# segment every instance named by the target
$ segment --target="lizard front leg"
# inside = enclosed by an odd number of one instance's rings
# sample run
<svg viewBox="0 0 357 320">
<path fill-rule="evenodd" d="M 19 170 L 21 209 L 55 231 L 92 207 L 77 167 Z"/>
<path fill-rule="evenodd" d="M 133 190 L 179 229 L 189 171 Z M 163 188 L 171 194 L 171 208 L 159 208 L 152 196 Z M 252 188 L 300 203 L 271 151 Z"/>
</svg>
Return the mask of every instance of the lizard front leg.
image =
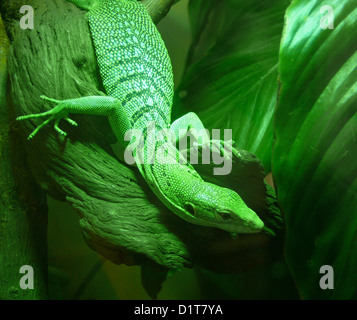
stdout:
<svg viewBox="0 0 357 320">
<path fill-rule="evenodd" d="M 210 139 L 209 131 L 205 129 L 203 124 L 197 115 L 193 112 L 189 112 L 183 116 L 173 122 L 170 127 L 175 136 L 176 142 L 182 141 L 184 137 L 188 134 L 192 136 L 195 140 L 193 146 L 196 152 L 201 147 L 204 153 L 209 148 L 209 150 L 229 158 L 229 155 L 232 154 L 232 146 L 234 143 L 232 140 L 226 141 L 215 139 Z M 184 154 L 189 152 L 189 148 L 180 150 Z"/>
</svg>

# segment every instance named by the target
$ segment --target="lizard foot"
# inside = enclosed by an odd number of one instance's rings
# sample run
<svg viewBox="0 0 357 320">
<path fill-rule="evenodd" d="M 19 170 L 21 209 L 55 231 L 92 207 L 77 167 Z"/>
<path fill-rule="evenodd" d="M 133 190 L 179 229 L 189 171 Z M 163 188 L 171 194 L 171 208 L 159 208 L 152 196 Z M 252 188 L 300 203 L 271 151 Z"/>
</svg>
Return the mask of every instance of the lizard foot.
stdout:
<svg viewBox="0 0 357 320">
<path fill-rule="evenodd" d="M 68 100 L 64 100 L 62 101 L 49 98 L 41 94 L 41 99 L 56 103 L 57 105 L 52 109 L 48 111 L 42 113 L 36 114 L 32 114 L 19 117 L 15 119 L 19 121 L 35 118 L 49 117 L 41 124 L 28 136 L 28 140 L 32 139 L 37 133 L 41 129 L 50 122 L 54 119 L 54 129 L 59 133 L 66 137 L 67 133 L 58 127 L 59 123 L 61 119 L 65 120 L 73 126 L 77 126 L 76 122 L 68 117 L 68 107 L 67 109 Z"/>
<path fill-rule="evenodd" d="M 199 143 L 195 142 L 193 144 L 195 151 L 199 151 L 200 148 L 202 153 L 203 152 L 209 148 L 212 153 L 216 153 L 220 156 L 224 156 L 226 160 L 230 160 L 232 157 L 232 151 L 233 145 L 236 143 L 232 140 L 225 141 L 223 140 L 210 140 L 208 141 L 203 143 Z"/>
</svg>

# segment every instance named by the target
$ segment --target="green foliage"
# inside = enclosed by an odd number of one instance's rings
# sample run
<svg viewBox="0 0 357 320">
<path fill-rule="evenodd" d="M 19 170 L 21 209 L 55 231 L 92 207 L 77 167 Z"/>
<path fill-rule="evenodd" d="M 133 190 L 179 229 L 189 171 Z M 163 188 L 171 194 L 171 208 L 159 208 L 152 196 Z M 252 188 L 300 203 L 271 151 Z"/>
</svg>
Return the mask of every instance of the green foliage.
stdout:
<svg viewBox="0 0 357 320">
<path fill-rule="evenodd" d="M 188 59 L 189 67 L 178 89 L 175 101 L 175 116 L 192 110 L 197 113 L 206 127 L 211 128 L 231 128 L 238 148 L 247 150 L 257 155 L 261 160 L 266 171 L 270 172 L 270 162 L 273 138 L 272 124 L 278 86 L 278 58 L 280 38 L 283 26 L 283 18 L 287 2 L 274 0 L 264 1 L 234 1 L 190 1 L 190 8 L 193 42 Z"/>
<path fill-rule="evenodd" d="M 356 1 L 344 0 L 329 1 L 328 4 L 333 7 L 335 16 L 334 29 L 321 29 L 320 25 L 322 1 L 294 1 L 286 13 L 286 23 L 280 50 L 279 71 L 282 85 L 276 116 L 274 154 L 272 164 L 274 177 L 278 190 L 279 201 L 286 215 L 287 234 L 286 245 L 286 258 L 303 298 L 357 298 L 357 290 L 355 285 L 357 280 L 356 239 L 357 217 L 356 149 L 357 116 L 356 112 L 357 94 L 357 44 L 355 40 L 357 35 L 357 18 Z M 334 268 L 335 276 L 334 290 L 321 290 L 319 286 L 320 270 L 321 265 L 330 265 Z"/>
<path fill-rule="evenodd" d="M 355 255 L 357 243 L 356 233 L 357 223 L 357 164 L 357 117 L 356 113 L 357 95 L 356 81 L 357 77 L 357 18 L 356 1 L 346 0 L 332 0 L 328 2 L 317 0 L 273 1 L 208 0 L 203 1 L 191 0 L 189 7 L 193 40 L 184 77 L 178 88 L 175 99 L 176 117 L 187 111 L 195 111 L 208 128 L 231 128 L 238 147 L 254 153 L 261 159 L 266 171 L 272 170 L 279 203 L 284 213 L 286 226 L 285 253 L 287 263 L 302 298 L 311 299 L 327 298 L 342 299 L 357 298 L 356 279 L 357 260 Z M 334 290 L 322 290 L 318 284 L 321 278 L 320 269 L 322 265 L 332 265 L 335 275 Z M 323 29 L 319 24 L 326 13 L 320 10 L 323 5 L 330 5 L 334 11 L 334 29 Z"/>
</svg>

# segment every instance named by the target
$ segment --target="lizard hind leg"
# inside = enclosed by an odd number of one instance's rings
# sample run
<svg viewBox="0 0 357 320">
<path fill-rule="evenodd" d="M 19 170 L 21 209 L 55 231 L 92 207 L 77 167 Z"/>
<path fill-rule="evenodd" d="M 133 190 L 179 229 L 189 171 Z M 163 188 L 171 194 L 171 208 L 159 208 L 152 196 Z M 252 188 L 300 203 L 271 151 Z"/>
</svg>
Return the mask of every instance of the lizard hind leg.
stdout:
<svg viewBox="0 0 357 320">
<path fill-rule="evenodd" d="M 77 126 L 76 122 L 68 117 L 68 100 L 61 101 L 49 98 L 43 95 L 39 96 L 44 100 L 56 103 L 57 105 L 52 109 L 42 113 L 26 115 L 15 119 L 19 121 L 36 118 L 40 118 L 49 117 L 45 121 L 38 126 L 36 128 L 28 137 L 28 140 L 32 139 L 41 129 L 53 120 L 55 120 L 54 127 L 56 131 L 65 136 L 68 134 L 59 128 L 59 123 L 61 119 L 64 119 L 72 125 Z"/>
<path fill-rule="evenodd" d="M 17 118 L 17 120 L 22 120 L 36 118 L 49 117 L 33 131 L 28 138 L 29 139 L 33 138 L 39 130 L 53 120 L 54 120 L 54 129 L 63 136 L 68 134 L 59 128 L 59 122 L 63 119 L 72 125 L 77 126 L 77 123 L 68 117 L 68 114 L 82 114 L 95 115 L 108 116 L 113 124 L 112 128 L 118 140 L 122 140 L 127 129 L 129 129 L 130 125 L 129 121 L 121 104 L 117 99 L 107 96 L 89 96 L 78 98 L 63 100 L 52 99 L 42 95 L 41 98 L 56 104 L 54 108 L 48 111 L 41 113 L 22 116 Z"/>
</svg>

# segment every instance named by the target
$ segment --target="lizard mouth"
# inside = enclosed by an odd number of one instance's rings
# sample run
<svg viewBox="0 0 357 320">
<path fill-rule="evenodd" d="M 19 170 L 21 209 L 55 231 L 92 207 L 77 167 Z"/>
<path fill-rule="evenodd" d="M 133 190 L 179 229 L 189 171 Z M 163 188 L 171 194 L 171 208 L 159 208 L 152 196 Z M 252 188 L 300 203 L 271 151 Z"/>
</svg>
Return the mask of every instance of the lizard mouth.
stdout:
<svg viewBox="0 0 357 320">
<path fill-rule="evenodd" d="M 195 219 L 195 224 L 216 228 L 230 232 L 235 233 L 257 233 L 262 231 L 264 224 L 262 220 L 258 219 L 250 220 L 242 219 L 236 216 L 232 213 L 226 210 L 219 211 L 215 214 L 215 218 L 208 218 L 206 219 L 197 217 L 198 213 L 194 204 L 190 203 L 186 203 L 183 208 L 188 216 Z"/>
<path fill-rule="evenodd" d="M 213 227 L 215 227 L 229 232 L 236 233 L 258 233 L 262 231 L 264 227 L 264 223 L 261 219 L 252 221 L 254 220 L 243 221 L 240 219 L 230 219 L 232 220 L 212 221 L 211 222 Z"/>
</svg>

